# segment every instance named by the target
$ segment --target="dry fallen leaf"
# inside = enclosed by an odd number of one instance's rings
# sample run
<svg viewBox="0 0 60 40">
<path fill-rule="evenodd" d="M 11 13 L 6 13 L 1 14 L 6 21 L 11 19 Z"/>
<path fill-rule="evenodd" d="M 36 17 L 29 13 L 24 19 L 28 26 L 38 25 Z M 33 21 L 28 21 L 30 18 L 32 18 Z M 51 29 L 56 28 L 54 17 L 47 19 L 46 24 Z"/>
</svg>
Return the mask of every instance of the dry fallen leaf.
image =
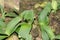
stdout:
<svg viewBox="0 0 60 40">
<path fill-rule="evenodd" d="M 4 0 L 4 6 L 7 7 L 14 9 L 12 8 L 14 8 L 18 10 L 19 10 L 19 0 Z"/>
<path fill-rule="evenodd" d="M 36 8 L 40 7 L 43 8 L 46 6 L 47 2 L 42 2 L 44 3 L 39 4 L 41 3 L 37 3 L 33 6 Z"/>
<path fill-rule="evenodd" d="M 9 38 L 5 39 L 7 40 L 19 40 L 16 34 L 11 35 Z"/>
<path fill-rule="evenodd" d="M 1 4 L 4 8 L 4 0 L 0 0 L 0 6 Z"/>
</svg>

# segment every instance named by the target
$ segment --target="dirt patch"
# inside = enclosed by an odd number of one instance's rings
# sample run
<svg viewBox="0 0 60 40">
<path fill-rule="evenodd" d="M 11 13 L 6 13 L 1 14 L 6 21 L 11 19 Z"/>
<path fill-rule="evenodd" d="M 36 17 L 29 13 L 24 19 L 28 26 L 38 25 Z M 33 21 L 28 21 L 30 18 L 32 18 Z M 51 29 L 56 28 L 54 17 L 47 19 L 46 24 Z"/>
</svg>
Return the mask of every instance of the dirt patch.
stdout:
<svg viewBox="0 0 60 40">
<path fill-rule="evenodd" d="M 60 10 L 59 10 L 55 13 L 51 13 L 50 16 L 50 26 L 55 30 L 55 34 L 60 34 Z"/>
</svg>

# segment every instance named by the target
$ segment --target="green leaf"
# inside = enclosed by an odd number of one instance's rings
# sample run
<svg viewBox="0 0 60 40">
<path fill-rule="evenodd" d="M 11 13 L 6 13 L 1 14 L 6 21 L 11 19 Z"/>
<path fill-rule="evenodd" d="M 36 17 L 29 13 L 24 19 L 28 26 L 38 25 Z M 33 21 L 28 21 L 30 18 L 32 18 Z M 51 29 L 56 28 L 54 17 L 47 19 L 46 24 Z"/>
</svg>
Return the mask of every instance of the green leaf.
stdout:
<svg viewBox="0 0 60 40">
<path fill-rule="evenodd" d="M 22 23 L 20 28 L 18 32 L 18 36 L 26 39 L 31 37 L 29 35 L 31 28 L 31 24 L 26 23 Z M 30 39 L 29 38 L 29 40 L 30 40 Z"/>
<path fill-rule="evenodd" d="M 48 23 L 49 23 L 48 20 L 49 22 L 48 16 L 47 16 L 49 12 L 50 12 L 52 7 L 51 8 L 51 3 L 49 1 L 48 3 L 41 13 L 40 12 L 39 19 L 38 17 L 40 27 L 43 27 L 40 29 L 42 29 L 47 32 L 45 34 L 47 33 L 50 39 L 52 40 L 56 37 L 55 36 L 52 30 L 49 26 Z"/>
<path fill-rule="evenodd" d="M 1 40 L 7 37 L 8 36 L 4 36 L 0 35 L 0 40 Z"/>
<path fill-rule="evenodd" d="M 32 10 L 27 10 L 29 11 L 25 11 L 24 19 L 29 20 L 33 20 L 34 19 L 34 15 Z"/>
<path fill-rule="evenodd" d="M 6 29 L 6 25 L 1 19 L 0 21 L 0 34 L 6 34 L 4 33 Z"/>
<path fill-rule="evenodd" d="M 42 39 L 45 40 L 49 40 L 49 37 L 45 30 L 41 28 L 42 35 Z"/>
<path fill-rule="evenodd" d="M 46 23 L 47 16 L 48 14 L 51 10 L 51 3 L 49 2 L 43 10 L 44 11 L 39 12 L 39 16 L 38 19 L 39 23 L 43 22 Z"/>
<path fill-rule="evenodd" d="M 51 26 L 47 26 L 46 25 L 42 26 L 43 28 L 41 29 L 44 29 L 46 31 L 50 38 L 52 40 L 56 37 L 55 36 L 51 28 L 49 27 Z"/>
<path fill-rule="evenodd" d="M 4 21 L 1 17 L 0 20 L 0 21 Z"/>
<path fill-rule="evenodd" d="M 21 13 L 21 16 L 25 19 L 23 20 L 27 20 L 32 22 L 34 19 L 34 14 L 33 10 L 25 10 L 25 11 Z"/>
<path fill-rule="evenodd" d="M 55 39 L 60 39 L 60 35 L 56 35 Z"/>
<path fill-rule="evenodd" d="M 32 40 L 32 36 L 31 35 L 27 35 L 26 40 Z"/>
<path fill-rule="evenodd" d="M 5 33 L 8 35 L 12 34 L 16 29 L 17 27 L 16 26 L 22 19 L 22 18 L 18 16 L 19 17 L 14 18 L 12 21 L 7 24 L 7 27 Z"/>
</svg>

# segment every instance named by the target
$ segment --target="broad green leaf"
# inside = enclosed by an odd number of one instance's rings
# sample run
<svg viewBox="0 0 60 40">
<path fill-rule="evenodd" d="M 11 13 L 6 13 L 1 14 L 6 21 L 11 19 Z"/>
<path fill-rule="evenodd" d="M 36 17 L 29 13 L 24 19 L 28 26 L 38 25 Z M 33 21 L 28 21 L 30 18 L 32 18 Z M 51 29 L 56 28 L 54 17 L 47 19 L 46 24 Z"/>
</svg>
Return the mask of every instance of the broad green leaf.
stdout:
<svg viewBox="0 0 60 40">
<path fill-rule="evenodd" d="M 48 3 L 41 13 L 40 13 L 39 17 L 38 21 L 39 19 L 39 24 L 42 28 L 40 29 L 43 29 L 45 32 L 46 30 L 46 32 L 51 40 L 52 40 L 56 37 L 55 36 L 52 30 L 47 23 L 49 23 L 48 20 L 49 22 L 48 16 L 47 16 L 51 10 L 51 3 L 49 1 Z"/>
<path fill-rule="evenodd" d="M 33 20 L 34 19 L 34 15 L 32 10 L 27 10 L 29 11 L 25 11 L 24 19 L 29 20 Z"/>
<path fill-rule="evenodd" d="M 47 26 L 46 25 L 42 26 L 43 28 L 41 29 L 44 29 L 46 31 L 50 38 L 52 40 L 56 37 L 55 36 L 51 28 L 49 27 L 51 26 Z"/>
<path fill-rule="evenodd" d="M 6 34 L 4 33 L 6 29 L 6 25 L 1 19 L 0 21 L 0 34 Z"/>
<path fill-rule="evenodd" d="M 39 16 L 38 19 L 39 23 L 43 22 L 46 23 L 46 20 L 47 16 L 51 10 L 51 3 L 49 2 L 43 10 L 44 11 L 39 12 Z"/>
<path fill-rule="evenodd" d="M 30 38 L 30 36 L 28 37 L 29 34 L 31 29 L 31 24 L 26 23 L 22 23 L 19 31 L 18 32 L 18 36 L 26 39 L 29 38 Z"/>
<path fill-rule="evenodd" d="M 56 35 L 55 39 L 60 39 L 60 35 Z"/>
<path fill-rule="evenodd" d="M 20 23 L 15 26 L 18 27 L 15 31 L 17 34 L 19 31 L 22 23 Z"/>
<path fill-rule="evenodd" d="M 32 40 L 32 36 L 31 35 L 27 35 L 26 40 Z"/>
<path fill-rule="evenodd" d="M 17 27 L 16 26 L 22 19 L 22 18 L 18 16 L 18 17 L 15 18 L 7 24 L 7 27 L 5 33 L 8 35 L 12 34 L 16 29 Z"/>
<path fill-rule="evenodd" d="M 41 26 L 41 28 L 42 38 L 44 40 L 49 40 L 49 36 L 48 35 L 44 29 L 43 30 Z"/>
<path fill-rule="evenodd" d="M 32 22 L 34 19 L 34 14 L 33 10 L 25 10 L 25 11 L 21 13 L 21 16 L 25 19 L 23 20 L 27 20 Z"/>
<path fill-rule="evenodd" d="M 8 36 L 4 36 L 0 35 L 0 40 L 1 40 L 7 37 Z"/>
<path fill-rule="evenodd" d="M 0 21 L 4 21 L 1 17 L 0 20 Z"/>
</svg>

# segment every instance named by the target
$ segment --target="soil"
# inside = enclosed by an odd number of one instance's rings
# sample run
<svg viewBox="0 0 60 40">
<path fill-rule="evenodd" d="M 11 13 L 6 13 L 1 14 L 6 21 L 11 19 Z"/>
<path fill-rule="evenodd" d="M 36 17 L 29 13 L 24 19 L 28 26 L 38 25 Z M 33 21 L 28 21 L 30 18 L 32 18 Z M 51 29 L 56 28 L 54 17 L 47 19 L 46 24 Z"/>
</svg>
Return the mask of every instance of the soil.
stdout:
<svg viewBox="0 0 60 40">
<path fill-rule="evenodd" d="M 56 10 L 58 11 L 55 13 L 50 14 L 50 23 L 51 29 L 52 27 L 55 31 L 56 36 L 58 34 L 60 34 L 60 10 Z"/>
<path fill-rule="evenodd" d="M 25 0 L 20 0 L 19 6 L 20 6 L 19 12 L 20 11 L 21 12 L 25 10 L 31 10 L 29 9 L 37 10 L 36 14 L 35 19 L 32 30 L 31 31 L 31 35 L 32 33 L 33 40 L 42 40 L 41 36 L 41 32 L 39 26 L 35 23 L 37 23 L 37 16 L 38 16 L 37 12 L 42 10 L 40 9 L 42 8 L 39 8 L 35 9 L 34 6 L 37 2 L 38 3 L 43 2 L 43 0 L 37 0 L 39 1 L 35 0 L 29 0 L 31 1 Z M 50 20 L 50 24 L 48 25 L 50 25 L 53 30 L 54 28 L 54 32 L 57 36 L 57 34 L 60 34 L 60 9 L 59 11 L 58 9 L 56 13 L 51 13 L 49 16 Z M 10 18 L 6 18 L 5 21 L 6 22 L 10 21 L 11 19 Z M 8 11 L 10 7 L 6 6 L 8 7 L 5 7 L 6 11 L 8 8 Z M 1 13 L 0 16 L 1 18 Z M 19 2 L 19 1 L 18 0 L 18 2 Z M 6 5 L 6 4 L 5 3 L 5 5 Z M 12 6 L 11 5 L 11 7 L 12 7 Z"/>
</svg>

